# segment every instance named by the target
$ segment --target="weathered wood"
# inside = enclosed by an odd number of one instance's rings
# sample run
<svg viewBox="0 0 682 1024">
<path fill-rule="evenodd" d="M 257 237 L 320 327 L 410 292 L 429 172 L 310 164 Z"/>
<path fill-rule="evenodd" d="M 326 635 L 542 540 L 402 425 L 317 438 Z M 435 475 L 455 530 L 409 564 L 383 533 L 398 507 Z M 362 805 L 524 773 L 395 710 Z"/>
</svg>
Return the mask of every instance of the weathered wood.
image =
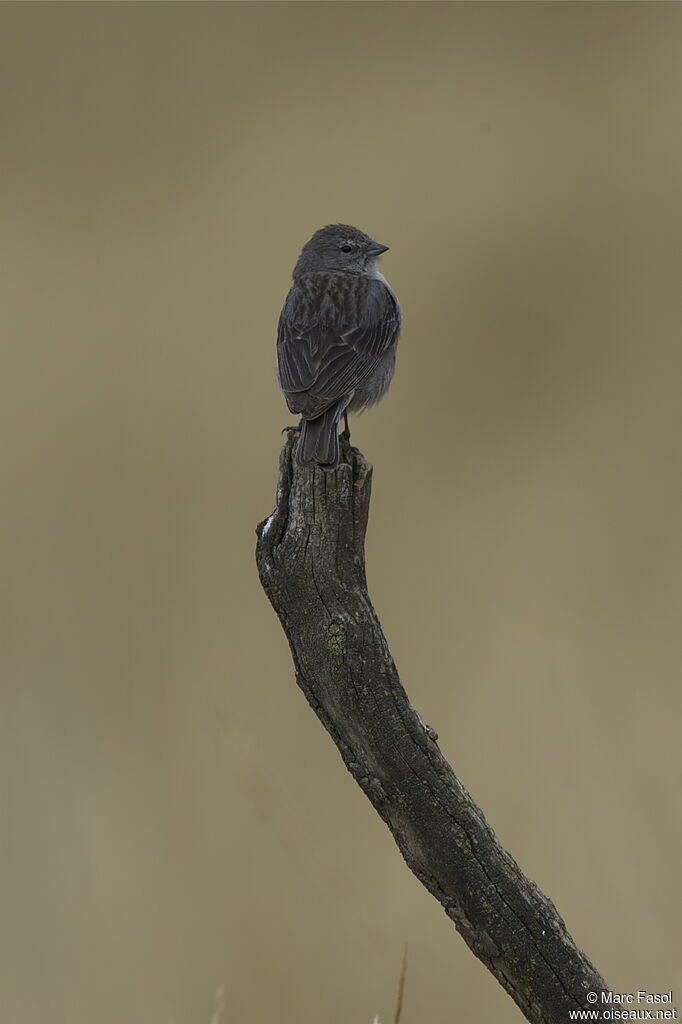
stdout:
<svg viewBox="0 0 682 1024">
<path fill-rule="evenodd" d="M 525 875 L 502 846 L 408 700 L 366 589 L 364 542 L 370 502 L 371 468 L 359 451 L 342 440 L 342 461 L 336 469 L 301 468 L 292 459 L 297 434 L 290 430 L 281 453 L 276 509 L 257 529 L 257 563 L 262 585 L 279 617 L 290 644 L 298 684 L 341 753 L 347 767 L 388 826 L 408 866 L 444 908 L 471 949 L 510 994 L 529 1021 L 545 1024 L 568 1024 L 570 1010 L 599 1008 L 587 1001 L 587 993 L 607 990 L 596 968 L 575 945 L 555 907 Z"/>
</svg>

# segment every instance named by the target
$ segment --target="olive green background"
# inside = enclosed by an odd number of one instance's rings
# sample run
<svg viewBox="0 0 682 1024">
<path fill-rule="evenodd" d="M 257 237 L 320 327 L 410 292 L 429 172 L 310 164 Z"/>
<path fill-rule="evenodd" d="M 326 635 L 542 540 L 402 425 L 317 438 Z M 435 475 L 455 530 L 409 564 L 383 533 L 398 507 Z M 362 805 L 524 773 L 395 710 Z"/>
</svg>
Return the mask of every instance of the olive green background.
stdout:
<svg viewBox="0 0 682 1024">
<path fill-rule="evenodd" d="M 2 381 L 2 641 L 0 1019 L 8 1024 L 213 1024 L 222 1021 L 349 1024 L 390 1023 L 404 943 L 409 947 L 403 1024 L 518 1021 L 519 1013 L 411 874 L 295 685 L 286 642 L 256 579 L 253 528 L 272 508 L 281 427 L 291 420 L 274 380 L 274 328 L 298 250 L 315 228 L 334 220 L 354 223 L 392 247 L 381 262 L 405 309 L 397 377 L 383 406 L 354 422 L 353 438 L 376 467 L 367 552 L 371 593 L 408 692 L 504 844 L 550 897 L 615 990 L 682 991 L 680 947 L 681 765 L 680 353 L 682 234 L 682 7 L 656 4 L 281 4 L 5 5 L 0 9 Z"/>
</svg>

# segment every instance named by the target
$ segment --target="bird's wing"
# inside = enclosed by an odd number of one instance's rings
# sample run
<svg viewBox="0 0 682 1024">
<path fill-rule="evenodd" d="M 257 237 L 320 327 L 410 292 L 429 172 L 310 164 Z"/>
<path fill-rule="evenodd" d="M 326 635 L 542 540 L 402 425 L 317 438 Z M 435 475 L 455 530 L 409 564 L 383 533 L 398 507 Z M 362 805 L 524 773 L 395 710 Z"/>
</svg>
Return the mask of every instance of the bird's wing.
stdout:
<svg viewBox="0 0 682 1024">
<path fill-rule="evenodd" d="M 361 323 L 332 325 L 314 319 L 306 323 L 297 322 L 295 285 L 286 301 L 279 321 L 277 347 L 279 380 L 290 410 L 310 419 L 317 417 L 368 379 L 382 356 L 397 340 L 400 328 L 400 310 L 394 295 L 381 281 L 371 281 Z"/>
</svg>

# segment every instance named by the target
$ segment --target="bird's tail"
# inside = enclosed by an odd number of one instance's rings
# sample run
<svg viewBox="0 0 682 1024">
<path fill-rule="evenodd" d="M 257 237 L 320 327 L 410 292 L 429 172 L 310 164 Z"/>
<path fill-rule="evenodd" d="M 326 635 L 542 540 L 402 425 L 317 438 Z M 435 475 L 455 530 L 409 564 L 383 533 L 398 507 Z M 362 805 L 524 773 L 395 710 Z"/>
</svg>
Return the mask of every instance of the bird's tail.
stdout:
<svg viewBox="0 0 682 1024">
<path fill-rule="evenodd" d="M 338 424 L 347 399 L 329 409 L 319 417 L 310 420 L 302 419 L 301 432 L 296 455 L 298 463 L 305 466 L 319 465 L 331 468 L 337 465 L 339 460 Z"/>
</svg>

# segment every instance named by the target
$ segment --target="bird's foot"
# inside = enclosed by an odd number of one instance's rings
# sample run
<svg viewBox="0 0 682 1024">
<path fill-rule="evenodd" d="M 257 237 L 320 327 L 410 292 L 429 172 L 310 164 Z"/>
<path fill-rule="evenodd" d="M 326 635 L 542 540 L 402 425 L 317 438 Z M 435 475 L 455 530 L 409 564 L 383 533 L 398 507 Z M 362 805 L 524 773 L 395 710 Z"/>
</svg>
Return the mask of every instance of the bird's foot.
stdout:
<svg viewBox="0 0 682 1024">
<path fill-rule="evenodd" d="M 285 426 L 281 431 L 281 435 L 282 434 L 288 431 L 292 431 L 301 432 L 301 423 L 298 424 Z"/>
</svg>

